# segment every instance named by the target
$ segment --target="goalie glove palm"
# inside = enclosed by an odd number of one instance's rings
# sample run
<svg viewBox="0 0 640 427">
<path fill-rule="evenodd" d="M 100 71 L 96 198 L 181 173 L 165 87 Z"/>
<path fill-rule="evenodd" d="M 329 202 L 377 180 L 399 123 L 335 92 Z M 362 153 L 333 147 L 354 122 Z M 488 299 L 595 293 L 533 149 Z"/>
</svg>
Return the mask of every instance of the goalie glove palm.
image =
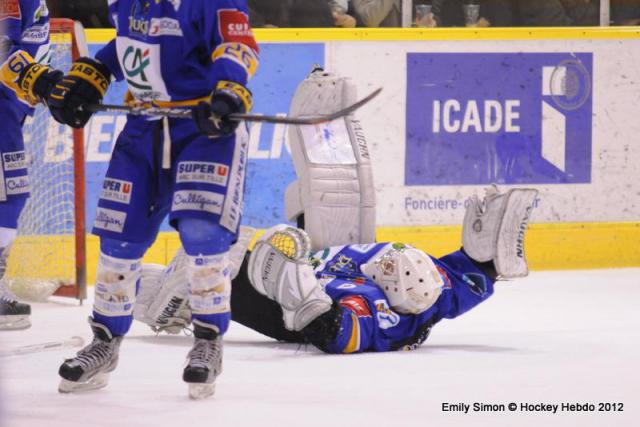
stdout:
<svg viewBox="0 0 640 427">
<path fill-rule="evenodd" d="M 96 104 L 102 101 L 110 82 L 110 73 L 106 66 L 90 58 L 83 57 L 73 63 L 70 71 L 53 89 L 48 99 L 48 103 L 52 116 L 59 122 L 75 128 L 83 128 L 93 114 L 82 107 L 91 104 Z"/>
<path fill-rule="evenodd" d="M 200 131 L 204 134 L 212 138 L 220 136 L 232 134 L 239 125 L 239 121 L 229 119 L 229 115 L 235 113 L 245 113 L 250 111 L 252 107 L 252 94 L 247 88 L 240 84 L 229 81 L 219 81 L 217 86 L 211 97 L 210 102 L 200 102 L 193 110 L 193 117 Z"/>
</svg>

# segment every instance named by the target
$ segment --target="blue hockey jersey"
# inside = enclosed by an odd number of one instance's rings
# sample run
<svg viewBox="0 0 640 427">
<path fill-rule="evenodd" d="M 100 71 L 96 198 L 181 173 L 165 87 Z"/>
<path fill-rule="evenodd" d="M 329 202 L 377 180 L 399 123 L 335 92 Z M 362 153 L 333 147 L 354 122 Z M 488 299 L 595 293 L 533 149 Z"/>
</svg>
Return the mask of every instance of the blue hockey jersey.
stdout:
<svg viewBox="0 0 640 427">
<path fill-rule="evenodd" d="M 21 50 L 25 51 L 38 62 L 47 63 L 49 59 L 49 30 L 50 26 L 49 13 L 45 0 L 1 0 L 0 5 L 0 64 L 4 64 L 8 57 L 17 51 Z M 15 91 L 11 86 L 11 82 L 3 80 L 0 86 L 0 102 L 14 103 L 16 108 L 24 113 L 32 113 L 33 109 L 28 102 L 17 97 Z"/>
<path fill-rule="evenodd" d="M 456 252 L 439 259 L 432 258 L 445 284 L 442 294 L 430 309 L 417 315 L 406 315 L 395 312 L 391 307 L 382 289 L 367 276 L 362 273 L 360 267 L 380 253 L 384 253 L 392 247 L 406 247 L 406 245 L 395 243 L 380 243 L 374 244 L 333 247 L 314 253 L 311 258 L 316 276 L 330 297 L 340 305 L 343 311 L 342 322 L 337 336 L 325 350 L 332 353 L 349 353 L 367 351 L 383 351 L 403 349 L 415 349 L 426 339 L 433 325 L 445 318 L 454 318 L 462 314 L 488 298 L 493 292 L 493 280 L 478 269 L 470 259 L 462 252 Z"/>
<path fill-rule="evenodd" d="M 228 80 L 246 85 L 258 66 L 258 48 L 252 34 L 245 0 L 108 0 L 111 19 L 117 30 L 117 37 L 97 53 L 96 58 L 108 67 L 117 80 L 125 80 L 131 93 L 136 100 L 161 104 L 179 105 L 208 96 L 220 80 Z"/>
</svg>

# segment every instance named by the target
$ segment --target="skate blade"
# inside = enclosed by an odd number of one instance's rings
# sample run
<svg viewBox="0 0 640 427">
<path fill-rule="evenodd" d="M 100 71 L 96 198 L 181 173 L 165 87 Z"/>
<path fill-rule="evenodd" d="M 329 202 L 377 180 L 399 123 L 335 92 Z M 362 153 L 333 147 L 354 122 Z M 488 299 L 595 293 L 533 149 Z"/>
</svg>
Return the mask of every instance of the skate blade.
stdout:
<svg viewBox="0 0 640 427">
<path fill-rule="evenodd" d="M 29 328 L 31 324 L 29 317 L 29 315 L 8 315 L 6 316 L 0 316 L 0 330 L 6 330 L 4 331 L 13 330 L 21 330 Z"/>
<path fill-rule="evenodd" d="M 200 400 L 212 396 L 215 392 L 215 383 L 210 384 L 202 383 L 189 383 L 189 397 L 194 400 Z"/>
<path fill-rule="evenodd" d="M 83 392 L 88 391 L 100 389 L 105 387 L 108 383 L 109 377 L 109 373 L 96 374 L 97 375 L 85 382 L 78 382 L 70 381 L 62 378 L 58 388 L 59 392 L 64 394 L 69 393 Z"/>
</svg>

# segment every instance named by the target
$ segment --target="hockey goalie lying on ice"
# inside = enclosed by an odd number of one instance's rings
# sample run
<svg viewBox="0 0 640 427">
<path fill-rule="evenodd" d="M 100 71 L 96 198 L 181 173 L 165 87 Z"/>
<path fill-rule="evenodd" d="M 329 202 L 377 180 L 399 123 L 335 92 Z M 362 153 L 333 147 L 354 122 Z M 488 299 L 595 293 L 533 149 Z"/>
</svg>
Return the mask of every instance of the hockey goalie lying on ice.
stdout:
<svg viewBox="0 0 640 427">
<path fill-rule="evenodd" d="M 232 319 L 272 338 L 290 342 L 311 343 L 329 354 L 414 349 L 425 341 L 432 327 L 443 319 L 457 317 L 492 296 L 496 280 L 522 277 L 528 274 L 524 250 L 524 235 L 537 193 L 534 189 L 512 189 L 502 194 L 494 187 L 489 189 L 484 200 L 474 197 L 465 214 L 461 250 L 437 259 L 416 248 L 400 243 L 374 243 L 373 182 L 368 152 L 359 122 L 350 116 L 344 129 L 334 123 L 328 126 L 333 139 L 322 145 L 313 142 L 325 131 L 290 128 L 292 153 L 298 180 L 287 189 L 286 208 L 289 218 L 304 225 L 304 229 L 279 224 L 266 232 L 250 252 L 245 252 L 253 235 L 252 230 L 245 229 L 230 253 L 232 261 Z M 157 329 L 177 333 L 190 322 L 189 294 L 185 255 L 181 250 L 169 267 L 145 265 L 134 317 Z M 323 104 L 342 98 L 345 103 L 356 94 L 349 81 L 320 72 L 303 83 L 293 99 L 293 114 L 310 114 L 328 107 Z"/>
</svg>

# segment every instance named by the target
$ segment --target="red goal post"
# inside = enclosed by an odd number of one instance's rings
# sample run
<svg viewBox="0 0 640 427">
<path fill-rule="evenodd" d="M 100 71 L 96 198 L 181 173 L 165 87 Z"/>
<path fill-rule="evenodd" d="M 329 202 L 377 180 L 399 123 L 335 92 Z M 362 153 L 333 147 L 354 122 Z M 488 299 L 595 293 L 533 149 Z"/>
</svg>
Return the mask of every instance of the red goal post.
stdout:
<svg viewBox="0 0 640 427">
<path fill-rule="evenodd" d="M 82 129 L 76 130 L 61 125 L 54 121 L 45 106 L 38 106 L 33 117 L 27 118 L 23 127 L 23 134 L 29 167 L 31 194 L 20 217 L 17 237 L 10 252 L 6 279 L 10 286 L 19 297 L 30 299 L 43 299 L 55 289 L 55 295 L 80 299 L 86 299 L 86 250 L 84 133 Z M 72 62 L 81 56 L 88 56 L 88 50 L 82 25 L 74 20 L 53 18 L 50 24 L 51 48 L 47 57 L 37 59 L 43 62 L 49 61 L 51 67 L 67 73 Z"/>
</svg>

